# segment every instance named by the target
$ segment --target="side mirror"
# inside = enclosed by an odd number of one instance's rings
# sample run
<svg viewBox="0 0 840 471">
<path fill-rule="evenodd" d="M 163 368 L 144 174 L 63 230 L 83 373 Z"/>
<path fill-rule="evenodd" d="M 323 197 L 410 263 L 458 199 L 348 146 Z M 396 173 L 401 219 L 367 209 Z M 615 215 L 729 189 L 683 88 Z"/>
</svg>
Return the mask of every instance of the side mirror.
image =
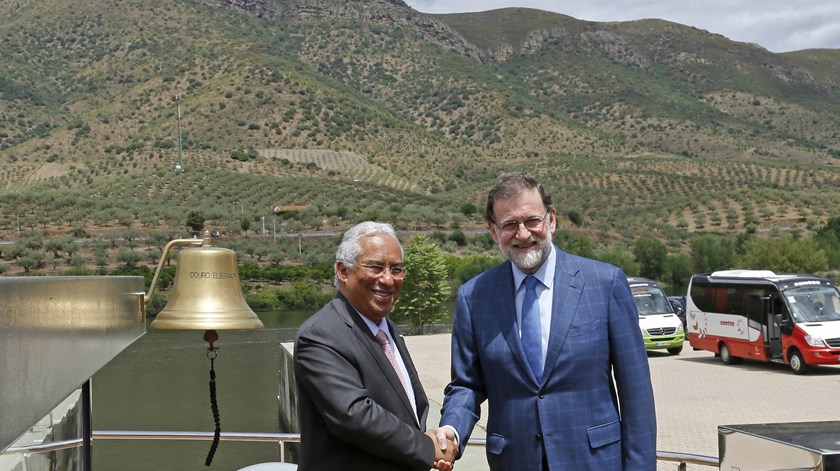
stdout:
<svg viewBox="0 0 840 471">
<path fill-rule="evenodd" d="M 783 327 L 789 327 L 790 325 L 790 320 L 787 318 L 783 318 L 782 314 L 775 314 L 774 317 L 774 321 L 778 326 Z"/>
<path fill-rule="evenodd" d="M 684 310 L 682 304 L 677 301 L 673 300 L 669 300 L 669 302 L 673 310 L 676 314 L 682 314 Z"/>
</svg>

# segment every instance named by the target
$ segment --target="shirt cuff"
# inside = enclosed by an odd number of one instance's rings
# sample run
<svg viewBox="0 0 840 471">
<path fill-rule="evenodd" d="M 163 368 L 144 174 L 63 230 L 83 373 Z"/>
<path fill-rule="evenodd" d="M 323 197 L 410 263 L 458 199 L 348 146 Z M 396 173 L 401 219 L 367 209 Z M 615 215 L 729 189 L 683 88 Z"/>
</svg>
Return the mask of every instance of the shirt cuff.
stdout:
<svg viewBox="0 0 840 471">
<path fill-rule="evenodd" d="M 455 437 L 454 443 L 460 448 L 460 437 L 457 431 L 453 426 L 449 425 L 444 425 L 439 428 L 444 428 L 452 431 Z"/>
</svg>

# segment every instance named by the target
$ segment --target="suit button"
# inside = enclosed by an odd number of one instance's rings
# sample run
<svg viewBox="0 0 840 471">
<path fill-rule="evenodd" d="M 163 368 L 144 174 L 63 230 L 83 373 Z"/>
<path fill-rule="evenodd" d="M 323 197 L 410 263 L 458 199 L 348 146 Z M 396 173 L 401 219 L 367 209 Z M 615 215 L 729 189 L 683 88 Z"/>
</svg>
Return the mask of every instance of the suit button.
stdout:
<svg viewBox="0 0 840 471">
<path fill-rule="evenodd" d="M 535 435 L 536 440 L 538 441 L 542 441 L 542 435 L 538 433 L 538 434 Z"/>
<path fill-rule="evenodd" d="M 546 394 L 542 394 L 542 393 L 538 395 L 539 400 L 540 399 L 544 399 L 545 395 Z"/>
</svg>

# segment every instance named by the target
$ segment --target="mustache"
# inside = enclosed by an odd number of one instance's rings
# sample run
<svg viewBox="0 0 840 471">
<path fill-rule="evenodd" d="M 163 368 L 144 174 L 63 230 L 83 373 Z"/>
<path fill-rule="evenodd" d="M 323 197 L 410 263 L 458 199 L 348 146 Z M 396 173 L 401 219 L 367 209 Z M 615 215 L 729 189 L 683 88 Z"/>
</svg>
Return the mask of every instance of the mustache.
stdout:
<svg viewBox="0 0 840 471">
<path fill-rule="evenodd" d="M 511 246 L 514 247 L 519 247 L 529 245 L 538 242 L 535 236 L 531 235 L 527 240 L 523 241 L 518 240 L 514 240 L 511 242 Z"/>
</svg>

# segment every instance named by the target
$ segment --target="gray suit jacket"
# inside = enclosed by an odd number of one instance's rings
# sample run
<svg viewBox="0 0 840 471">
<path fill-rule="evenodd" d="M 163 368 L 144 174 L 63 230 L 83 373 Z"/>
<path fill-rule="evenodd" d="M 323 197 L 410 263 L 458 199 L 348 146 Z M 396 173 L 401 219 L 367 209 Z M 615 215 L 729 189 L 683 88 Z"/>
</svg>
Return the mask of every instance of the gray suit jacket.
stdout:
<svg viewBox="0 0 840 471">
<path fill-rule="evenodd" d="M 414 415 L 408 398 L 394 370 L 370 330 L 351 305 L 340 294 L 301 325 L 296 335 L 294 361 L 299 403 L 298 412 L 301 431 L 301 449 L 298 467 L 300 471 L 371 470 L 429 470 L 434 459 L 434 444 L 424 433 L 429 404 L 413 363 L 395 325 L 387 319 L 390 332 L 405 363 L 415 392 L 419 423 Z"/>
</svg>

